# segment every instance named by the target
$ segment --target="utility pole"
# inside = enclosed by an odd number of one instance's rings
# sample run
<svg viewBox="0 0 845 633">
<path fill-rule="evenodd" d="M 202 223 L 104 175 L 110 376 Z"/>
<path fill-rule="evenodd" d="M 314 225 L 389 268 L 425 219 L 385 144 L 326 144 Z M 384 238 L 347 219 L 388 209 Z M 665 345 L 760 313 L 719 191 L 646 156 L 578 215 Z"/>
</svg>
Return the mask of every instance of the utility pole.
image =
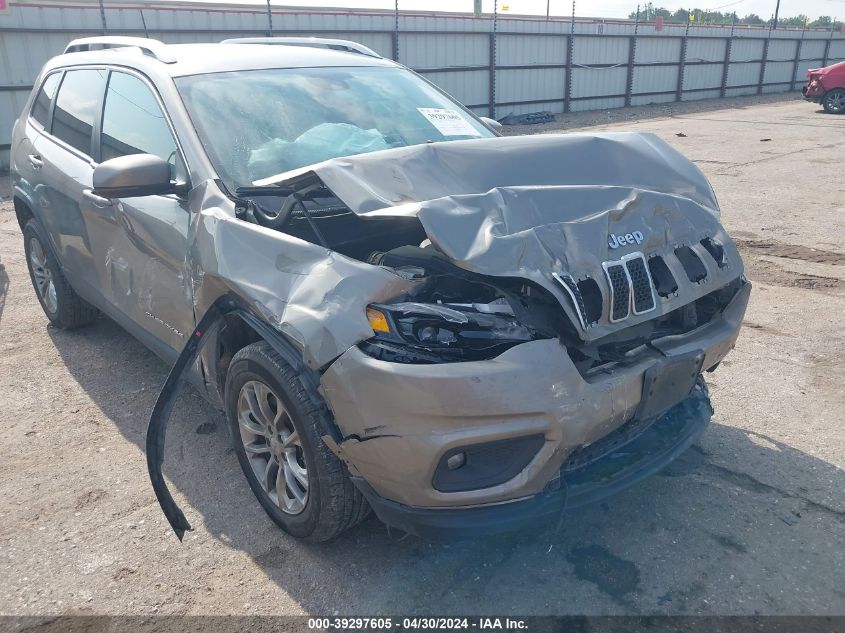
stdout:
<svg viewBox="0 0 845 633">
<path fill-rule="evenodd" d="M 776 6 L 774 14 L 773 23 L 773 29 L 777 29 L 779 11 L 780 1 L 781 0 L 776 0 Z"/>
<path fill-rule="evenodd" d="M 107 34 L 108 27 L 107 26 L 105 11 L 104 2 L 103 0 L 99 0 L 99 6 L 102 28 L 102 33 L 103 35 Z"/>
</svg>

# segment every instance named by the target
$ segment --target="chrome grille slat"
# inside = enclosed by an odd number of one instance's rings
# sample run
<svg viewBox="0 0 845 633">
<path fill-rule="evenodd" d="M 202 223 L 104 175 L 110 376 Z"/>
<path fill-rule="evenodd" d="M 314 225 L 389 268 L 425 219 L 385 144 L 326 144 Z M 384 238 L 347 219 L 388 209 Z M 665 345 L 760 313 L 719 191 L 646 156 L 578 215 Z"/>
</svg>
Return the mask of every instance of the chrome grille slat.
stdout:
<svg viewBox="0 0 845 633">
<path fill-rule="evenodd" d="M 632 286 L 632 301 L 634 314 L 642 314 L 653 310 L 656 306 L 653 283 L 644 256 L 640 253 L 635 253 L 629 258 L 623 258 Z"/>
<path fill-rule="evenodd" d="M 586 315 L 586 310 L 582 295 L 574 279 L 569 275 L 565 274 L 563 275 L 553 272 L 552 275 L 570 296 L 580 321 L 582 328 L 586 328 L 587 324 Z"/>
<path fill-rule="evenodd" d="M 614 323 L 625 319 L 630 315 L 630 309 L 631 281 L 627 270 L 621 261 L 610 261 L 602 264 L 610 286 L 611 296 L 611 302 L 609 312 L 609 320 Z"/>
<path fill-rule="evenodd" d="M 657 307 L 654 286 L 643 252 L 635 252 L 624 256 L 619 260 L 606 261 L 602 265 L 610 287 L 610 306 L 608 312 L 609 322 L 616 323 L 629 317 L 631 313 L 638 315 L 649 312 Z"/>
</svg>

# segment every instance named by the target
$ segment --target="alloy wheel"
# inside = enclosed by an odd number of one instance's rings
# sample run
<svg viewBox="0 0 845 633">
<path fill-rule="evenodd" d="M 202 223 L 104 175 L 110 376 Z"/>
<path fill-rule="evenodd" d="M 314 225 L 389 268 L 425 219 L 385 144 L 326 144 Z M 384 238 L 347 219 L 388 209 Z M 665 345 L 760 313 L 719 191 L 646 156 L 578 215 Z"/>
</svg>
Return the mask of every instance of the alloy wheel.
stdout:
<svg viewBox="0 0 845 633">
<path fill-rule="evenodd" d="M 825 97 L 831 112 L 840 113 L 845 112 L 845 91 L 837 91 Z"/>
<path fill-rule="evenodd" d="M 29 257 L 33 278 L 39 295 L 49 313 L 53 314 L 57 312 L 58 304 L 55 285 L 53 280 L 53 276 L 43 248 L 39 240 L 34 237 L 30 239 Z"/>
<path fill-rule="evenodd" d="M 248 381 L 241 388 L 238 399 L 237 414 L 241 440 L 254 474 L 268 497 L 285 513 L 295 515 L 303 511 L 308 501 L 309 478 L 300 437 L 281 398 L 265 383 L 258 381 Z"/>
</svg>

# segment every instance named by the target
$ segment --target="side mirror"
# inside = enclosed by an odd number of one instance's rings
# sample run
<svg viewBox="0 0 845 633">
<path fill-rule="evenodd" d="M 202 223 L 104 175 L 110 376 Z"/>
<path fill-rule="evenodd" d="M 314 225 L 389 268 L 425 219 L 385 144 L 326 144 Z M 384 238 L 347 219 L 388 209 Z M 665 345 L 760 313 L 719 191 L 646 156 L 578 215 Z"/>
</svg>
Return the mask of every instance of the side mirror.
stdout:
<svg viewBox="0 0 845 633">
<path fill-rule="evenodd" d="M 496 132 L 500 132 L 502 128 L 502 124 L 494 119 L 487 117 L 483 116 L 479 118 L 491 129 Z"/>
<path fill-rule="evenodd" d="M 95 168 L 93 175 L 93 193 L 104 198 L 126 198 L 173 193 L 177 191 L 177 184 L 171 180 L 171 165 L 160 157 L 149 154 L 132 154 L 105 161 Z"/>
</svg>

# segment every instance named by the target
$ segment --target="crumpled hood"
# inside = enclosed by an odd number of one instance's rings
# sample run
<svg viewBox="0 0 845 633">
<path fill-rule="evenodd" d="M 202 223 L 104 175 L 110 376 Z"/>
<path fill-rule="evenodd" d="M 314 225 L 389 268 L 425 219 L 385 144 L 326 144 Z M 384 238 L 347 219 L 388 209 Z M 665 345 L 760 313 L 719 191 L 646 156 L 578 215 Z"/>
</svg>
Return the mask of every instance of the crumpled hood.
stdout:
<svg viewBox="0 0 845 633">
<path fill-rule="evenodd" d="M 529 278 L 553 293 L 587 340 L 599 338 L 624 326 L 611 320 L 611 289 L 605 266 L 631 253 L 642 253 L 646 259 L 660 254 L 678 283 L 677 292 L 656 300 L 656 309 L 626 317 L 624 327 L 682 306 L 729 282 L 743 271 L 738 252 L 718 221 L 718 205 L 708 181 L 695 165 L 653 134 L 612 133 L 529 136 L 435 143 L 330 160 L 297 172 L 313 172 L 347 206 L 362 217 L 417 216 L 433 244 L 460 267 L 485 275 Z M 599 320 L 588 324 L 578 312 L 578 290 L 571 285 L 588 278 L 595 279 L 602 294 L 603 314 Z M 681 246 L 689 246 L 707 268 L 707 278 L 693 283 L 675 252 Z M 720 266 L 699 242 L 708 236 L 724 247 L 726 263 Z M 255 184 L 291 179 L 291 173 Z"/>
<path fill-rule="evenodd" d="M 670 146 L 653 134 L 629 133 L 607 133 L 603 134 L 564 134 L 508 137 L 434 143 L 333 159 L 305 168 L 258 181 L 256 185 L 269 184 L 289 179 L 298 174 L 313 172 L 354 212 L 361 214 L 409 203 L 428 201 L 447 196 L 482 193 L 501 187 L 586 186 L 617 186 L 648 190 L 683 196 L 715 211 L 718 207 L 709 184 L 698 168 Z M 581 215 L 577 209 L 560 209 L 570 218 Z"/>
</svg>

